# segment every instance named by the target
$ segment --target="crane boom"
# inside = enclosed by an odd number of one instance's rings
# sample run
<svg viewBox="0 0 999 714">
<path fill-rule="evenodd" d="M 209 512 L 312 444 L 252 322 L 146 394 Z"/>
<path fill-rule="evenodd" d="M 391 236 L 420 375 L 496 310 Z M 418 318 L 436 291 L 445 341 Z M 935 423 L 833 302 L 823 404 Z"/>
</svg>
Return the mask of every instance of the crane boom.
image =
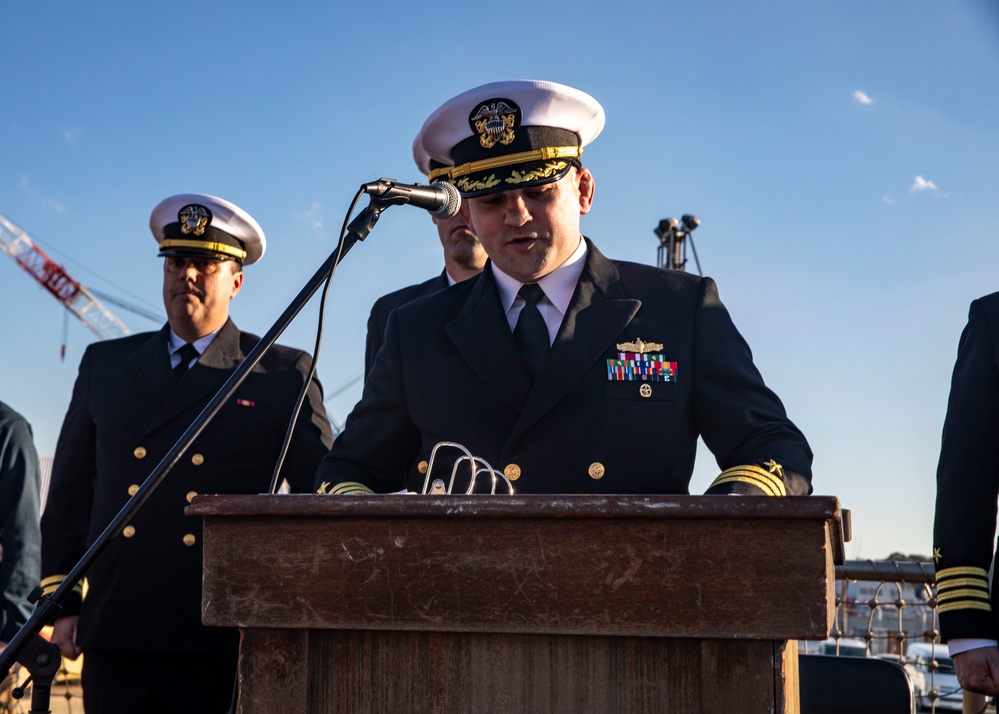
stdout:
<svg viewBox="0 0 999 714">
<path fill-rule="evenodd" d="M 71 277 L 62 266 L 57 264 L 31 240 L 29 236 L 0 213 L 0 248 L 9 255 L 29 274 L 102 340 L 130 335 L 127 327 L 91 294 L 90 290 Z"/>
</svg>

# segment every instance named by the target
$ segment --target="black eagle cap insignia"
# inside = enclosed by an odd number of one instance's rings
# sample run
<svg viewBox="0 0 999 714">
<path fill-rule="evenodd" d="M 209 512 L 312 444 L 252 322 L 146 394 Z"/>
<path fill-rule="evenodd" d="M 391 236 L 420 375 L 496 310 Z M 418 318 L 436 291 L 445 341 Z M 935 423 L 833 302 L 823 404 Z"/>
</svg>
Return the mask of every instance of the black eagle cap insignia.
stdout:
<svg viewBox="0 0 999 714">
<path fill-rule="evenodd" d="M 520 107 L 512 100 L 501 98 L 495 98 L 482 103 L 469 117 L 469 121 L 474 131 L 478 134 L 480 144 L 483 148 L 490 149 L 497 144 L 508 145 L 514 141 L 517 122 L 517 116 L 520 112 Z"/>
<path fill-rule="evenodd" d="M 182 208 L 178 213 L 178 218 L 181 228 L 182 234 L 192 234 L 196 236 L 203 235 L 207 227 L 211 222 L 212 218 L 212 214 L 206 207 L 196 204 L 190 204 Z"/>
</svg>

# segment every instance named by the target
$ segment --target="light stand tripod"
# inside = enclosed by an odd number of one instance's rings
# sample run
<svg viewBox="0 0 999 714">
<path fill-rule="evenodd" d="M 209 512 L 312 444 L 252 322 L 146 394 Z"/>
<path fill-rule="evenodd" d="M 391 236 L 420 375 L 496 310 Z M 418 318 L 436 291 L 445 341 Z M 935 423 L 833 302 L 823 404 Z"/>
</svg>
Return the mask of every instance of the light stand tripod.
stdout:
<svg viewBox="0 0 999 714">
<path fill-rule="evenodd" d="M 657 254 L 657 267 L 674 270 L 684 271 L 687 260 L 686 255 L 687 238 L 691 239 L 690 244 L 699 276 L 703 275 L 691 234 L 701 223 L 700 219 L 693 215 L 685 214 L 679 221 L 674 217 L 661 220 L 654 232 L 659 239 L 660 243 Z"/>
</svg>

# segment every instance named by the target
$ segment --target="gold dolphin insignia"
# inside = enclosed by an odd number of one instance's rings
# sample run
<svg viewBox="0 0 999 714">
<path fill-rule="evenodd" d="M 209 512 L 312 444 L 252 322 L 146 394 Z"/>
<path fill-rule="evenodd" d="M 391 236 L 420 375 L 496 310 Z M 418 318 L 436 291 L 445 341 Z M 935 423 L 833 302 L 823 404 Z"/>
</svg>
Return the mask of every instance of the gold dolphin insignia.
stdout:
<svg viewBox="0 0 999 714">
<path fill-rule="evenodd" d="M 628 352 L 633 352 L 643 354 L 650 352 L 661 351 L 663 348 L 663 343 L 658 343 L 644 342 L 641 338 L 637 338 L 634 342 L 619 343 L 615 346 L 619 351 Z"/>
</svg>

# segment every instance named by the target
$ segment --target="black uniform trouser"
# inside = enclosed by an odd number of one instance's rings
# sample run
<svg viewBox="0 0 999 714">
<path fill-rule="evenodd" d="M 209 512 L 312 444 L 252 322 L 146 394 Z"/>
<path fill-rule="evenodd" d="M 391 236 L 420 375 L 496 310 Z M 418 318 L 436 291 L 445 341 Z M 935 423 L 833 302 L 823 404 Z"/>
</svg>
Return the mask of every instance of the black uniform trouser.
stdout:
<svg viewBox="0 0 999 714">
<path fill-rule="evenodd" d="M 85 652 L 81 678 L 85 711 L 89 714 L 174 714 L 180 712 L 187 714 L 228 714 L 231 710 L 237 666 L 238 651 L 178 653 L 157 653 L 89 650 Z"/>
</svg>

